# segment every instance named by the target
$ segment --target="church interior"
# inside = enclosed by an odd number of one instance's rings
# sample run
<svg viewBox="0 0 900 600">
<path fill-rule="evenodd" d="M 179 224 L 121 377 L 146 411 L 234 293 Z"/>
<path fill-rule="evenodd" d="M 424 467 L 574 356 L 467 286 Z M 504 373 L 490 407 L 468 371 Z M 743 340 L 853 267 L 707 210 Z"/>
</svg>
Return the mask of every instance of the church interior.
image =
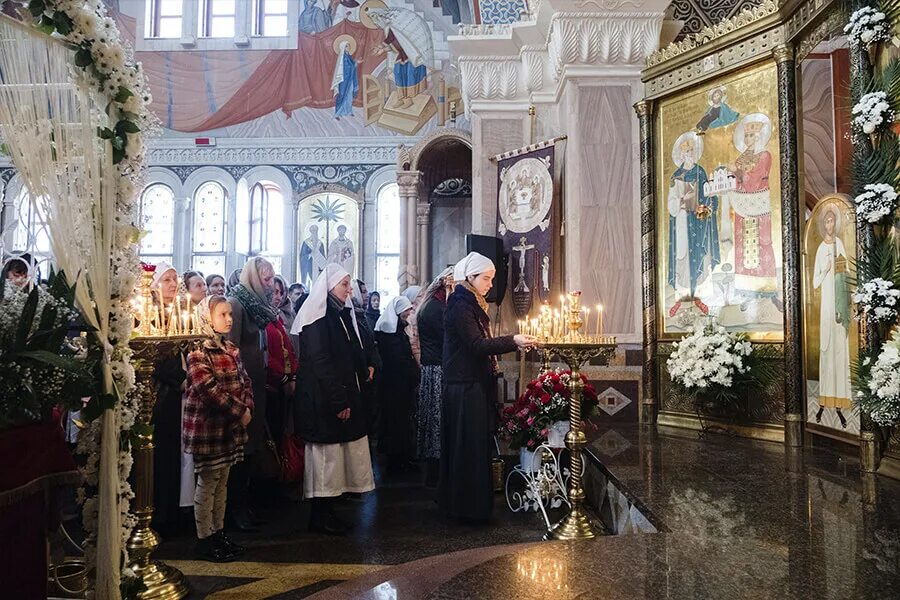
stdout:
<svg viewBox="0 0 900 600">
<path fill-rule="evenodd" d="M 0 455 L 0 596 L 14 598 L 323 600 L 899 598 L 900 581 L 900 0 L 1 0 L 0 9 Z M 330 411 L 328 435 L 312 426 L 311 408 Z M 470 297 L 472 332 L 453 320 Z M 464 360 L 478 366 L 477 375 L 460 379 L 455 370 Z"/>
</svg>

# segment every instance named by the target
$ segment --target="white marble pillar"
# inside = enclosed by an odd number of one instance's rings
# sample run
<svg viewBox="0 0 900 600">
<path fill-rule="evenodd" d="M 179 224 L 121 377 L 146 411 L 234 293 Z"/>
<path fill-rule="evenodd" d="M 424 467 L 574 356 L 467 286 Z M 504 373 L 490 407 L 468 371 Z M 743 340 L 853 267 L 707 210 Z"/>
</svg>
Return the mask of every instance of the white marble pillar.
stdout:
<svg viewBox="0 0 900 600">
<path fill-rule="evenodd" d="M 419 276 L 420 285 L 427 283 L 434 274 L 429 273 L 430 259 L 430 220 L 431 204 L 427 201 L 420 201 L 417 205 L 416 217 L 418 244 L 417 264 Z"/>
<path fill-rule="evenodd" d="M 400 265 L 398 277 L 401 292 L 411 285 L 417 285 L 419 281 L 419 273 L 417 261 L 418 245 L 416 230 L 417 206 L 419 202 L 421 173 L 417 171 L 397 171 L 397 178 L 400 201 L 401 223 L 400 256 Z"/>
</svg>

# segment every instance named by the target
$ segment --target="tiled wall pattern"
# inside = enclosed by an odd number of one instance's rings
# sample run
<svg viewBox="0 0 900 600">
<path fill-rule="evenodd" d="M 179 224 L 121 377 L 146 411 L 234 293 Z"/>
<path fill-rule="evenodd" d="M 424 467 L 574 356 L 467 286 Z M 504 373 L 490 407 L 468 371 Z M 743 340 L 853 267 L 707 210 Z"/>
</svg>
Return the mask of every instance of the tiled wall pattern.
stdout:
<svg viewBox="0 0 900 600">
<path fill-rule="evenodd" d="M 525 0 L 479 0 L 479 5 L 482 24 L 507 24 L 519 21 L 522 13 L 526 8 L 526 4 Z"/>
</svg>

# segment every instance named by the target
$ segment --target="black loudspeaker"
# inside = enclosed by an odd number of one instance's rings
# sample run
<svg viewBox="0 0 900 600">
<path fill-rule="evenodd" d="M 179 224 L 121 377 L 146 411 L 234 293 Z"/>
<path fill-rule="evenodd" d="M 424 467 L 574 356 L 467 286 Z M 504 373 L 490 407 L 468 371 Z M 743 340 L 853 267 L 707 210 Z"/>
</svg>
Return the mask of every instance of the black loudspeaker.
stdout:
<svg viewBox="0 0 900 600">
<path fill-rule="evenodd" d="M 505 296 L 508 279 L 508 255 L 504 253 L 503 242 L 501 238 L 471 234 L 466 234 L 466 253 L 475 252 L 483 255 L 492 260 L 496 267 L 496 274 L 493 286 L 486 298 L 487 302 L 500 305 Z"/>
</svg>

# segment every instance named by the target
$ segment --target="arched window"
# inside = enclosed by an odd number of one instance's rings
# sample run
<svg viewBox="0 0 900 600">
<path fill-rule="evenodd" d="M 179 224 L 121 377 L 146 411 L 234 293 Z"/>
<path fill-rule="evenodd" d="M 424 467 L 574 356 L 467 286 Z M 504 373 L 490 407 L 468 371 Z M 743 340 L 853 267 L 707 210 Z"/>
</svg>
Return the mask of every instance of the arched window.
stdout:
<svg viewBox="0 0 900 600">
<path fill-rule="evenodd" d="M 387 298 L 399 294 L 399 284 L 398 280 L 400 263 L 399 252 L 400 248 L 401 226 L 399 187 L 395 182 L 384 186 L 379 190 L 376 205 L 376 283 L 375 288 L 383 295 L 382 302 Z"/>
<path fill-rule="evenodd" d="M 239 200 L 237 210 L 238 229 L 236 238 L 238 252 L 248 257 L 261 256 L 273 264 L 276 273 L 280 273 L 284 248 L 283 194 L 279 186 L 269 181 L 262 181 L 253 185 L 245 201 L 240 201 L 241 196 L 247 193 L 244 185 L 239 186 Z"/>
<path fill-rule="evenodd" d="M 29 253 L 34 263 L 39 269 L 41 277 L 46 277 L 49 273 L 49 266 L 52 261 L 52 254 L 46 216 L 40 202 L 33 201 L 26 187 L 22 186 L 14 204 L 15 210 L 14 217 L 16 221 L 12 242 L 12 252 L 16 254 Z"/>
<path fill-rule="evenodd" d="M 142 261 L 155 264 L 164 261 L 172 265 L 174 249 L 174 223 L 175 203 L 174 194 L 169 186 L 159 183 L 155 183 L 146 187 L 141 197 L 140 208 L 140 224 L 145 233 L 140 242 L 140 255 Z"/>
<path fill-rule="evenodd" d="M 356 200 L 344 194 L 325 192 L 306 197 L 300 203 L 298 213 L 298 229 L 302 238 L 299 250 L 299 281 L 305 285 L 310 286 L 324 266 L 332 262 L 341 264 L 352 276 L 356 277 L 359 270 L 358 264 L 359 232 L 359 207 Z"/>
<path fill-rule="evenodd" d="M 191 268 L 205 274 L 218 273 L 225 274 L 226 248 L 225 236 L 226 224 L 226 191 L 220 183 L 213 181 L 207 181 L 199 186 L 194 196 L 192 238 L 191 247 L 192 253 Z"/>
</svg>

